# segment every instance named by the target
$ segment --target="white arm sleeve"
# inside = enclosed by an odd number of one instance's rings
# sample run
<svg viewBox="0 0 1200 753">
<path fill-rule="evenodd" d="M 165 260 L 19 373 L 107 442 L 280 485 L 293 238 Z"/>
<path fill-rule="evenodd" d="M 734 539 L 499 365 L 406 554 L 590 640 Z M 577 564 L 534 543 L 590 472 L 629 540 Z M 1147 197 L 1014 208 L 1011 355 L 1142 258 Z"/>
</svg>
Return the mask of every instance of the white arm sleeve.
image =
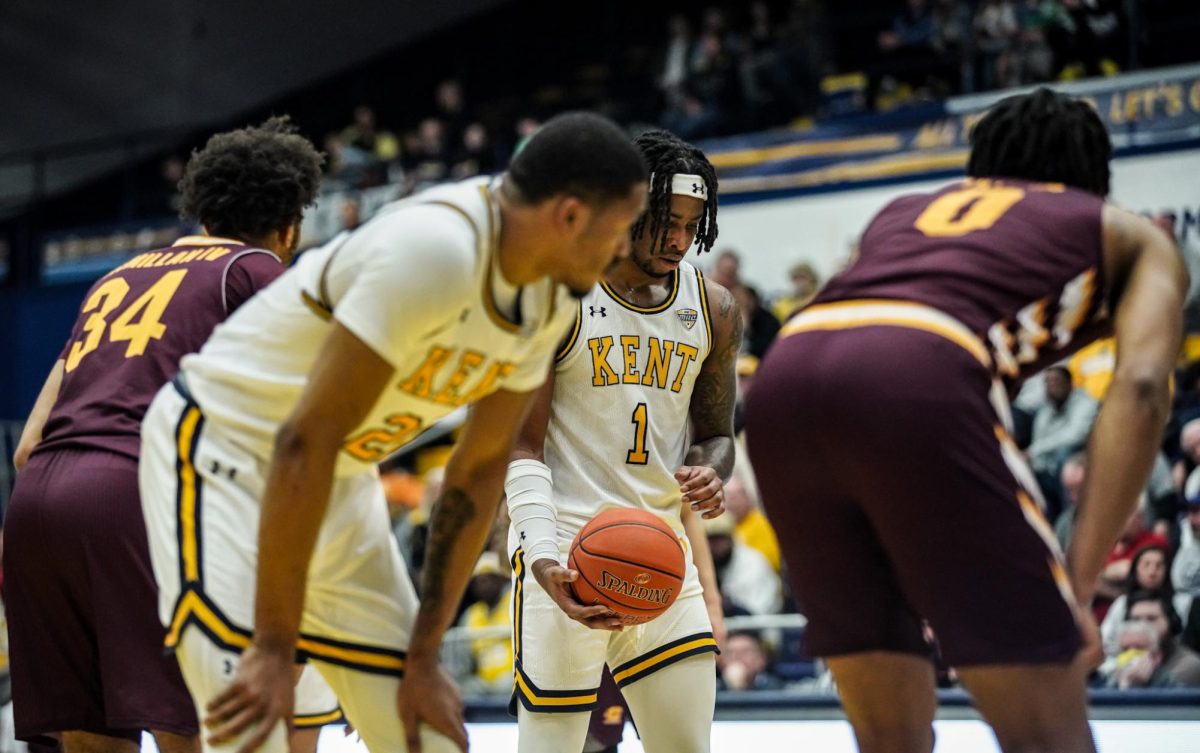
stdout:
<svg viewBox="0 0 1200 753">
<path fill-rule="evenodd" d="M 529 564 L 541 559 L 550 559 L 562 565 L 557 539 L 557 516 L 552 501 L 552 477 L 550 468 L 540 461 L 529 459 L 520 459 L 509 463 L 505 487 L 508 509 L 512 523 L 519 536 Z"/>
<path fill-rule="evenodd" d="M 457 319 L 475 292 L 476 237 L 467 221 L 442 206 L 415 206 L 403 209 L 369 223 L 348 239 L 332 260 L 327 281 L 334 300 L 334 318 L 396 368 L 402 368 L 412 360 L 412 349 L 421 337 Z"/>
</svg>

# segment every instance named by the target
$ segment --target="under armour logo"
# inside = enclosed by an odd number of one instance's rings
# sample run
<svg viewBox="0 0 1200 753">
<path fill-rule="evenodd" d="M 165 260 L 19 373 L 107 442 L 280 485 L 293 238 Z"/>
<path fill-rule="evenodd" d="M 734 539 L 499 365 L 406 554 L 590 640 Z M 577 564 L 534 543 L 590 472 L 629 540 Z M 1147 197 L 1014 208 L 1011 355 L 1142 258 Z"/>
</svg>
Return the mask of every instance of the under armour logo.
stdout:
<svg viewBox="0 0 1200 753">
<path fill-rule="evenodd" d="M 699 194 L 703 191 L 703 187 L 701 185 L 693 183 L 692 186 L 692 192 L 695 194 Z"/>
<path fill-rule="evenodd" d="M 606 307 L 601 307 L 597 308 L 597 307 L 589 305 L 590 316 L 594 317 L 598 313 L 602 318 L 606 317 Z"/>
</svg>

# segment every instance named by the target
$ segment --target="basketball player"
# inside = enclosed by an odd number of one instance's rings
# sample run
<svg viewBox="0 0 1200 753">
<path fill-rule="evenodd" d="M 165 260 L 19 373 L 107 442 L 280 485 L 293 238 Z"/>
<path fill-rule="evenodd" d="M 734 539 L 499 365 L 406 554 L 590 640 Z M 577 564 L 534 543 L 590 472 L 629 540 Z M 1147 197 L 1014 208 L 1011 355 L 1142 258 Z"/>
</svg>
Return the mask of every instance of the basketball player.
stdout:
<svg viewBox="0 0 1200 753">
<path fill-rule="evenodd" d="M 139 751 L 142 731 L 153 731 L 162 751 L 196 750 L 197 718 L 174 658 L 162 655 L 163 638 L 137 488 L 140 423 L 156 391 L 176 372 L 181 356 L 198 350 L 215 326 L 283 271 L 296 246 L 302 212 L 316 197 L 323 157 L 285 119 L 275 118 L 258 127 L 218 134 L 192 156 L 180 186 L 185 214 L 202 223 L 209 235 L 180 238 L 173 246 L 138 255 L 91 286 L 70 337 L 51 372 L 26 425 L 14 460 L 20 471 L 6 522 L 5 570 L 17 736 L 24 739 L 57 734 L 67 751 Z"/>
<path fill-rule="evenodd" d="M 144 421 L 141 483 L 153 565 L 160 588 L 160 612 L 192 696 L 205 717 L 205 747 L 282 751 L 296 659 L 312 661 L 333 688 L 349 720 L 371 751 L 438 750 L 467 746 L 461 699 L 438 662 L 438 649 L 495 517 L 514 435 L 576 310 L 574 297 L 588 292 L 617 253 L 626 253 L 629 229 L 645 203 L 646 166 L 627 136 L 609 120 L 586 113 L 549 120 L 500 177 L 439 187 L 385 209 L 369 222 L 321 249 L 308 252 L 280 279 L 219 328 L 199 354 L 184 359 L 178 380 L 161 390 Z M 391 532 L 375 465 L 438 419 L 468 403 L 473 406 L 435 508 L 425 561 L 420 608 Z"/>
<path fill-rule="evenodd" d="M 679 599 L 662 615 L 648 623 L 618 631 L 621 622 L 603 606 L 582 606 L 567 591 L 579 574 L 562 566 L 572 540 L 583 525 L 605 508 L 642 508 L 661 516 L 684 539 L 681 505 L 708 518 L 722 513 L 723 481 L 732 472 L 736 356 L 741 337 L 741 318 L 730 291 L 706 279 L 683 258 L 698 238 L 701 252 L 710 249 L 717 235 L 717 179 L 704 153 L 663 130 L 644 132 L 636 141 L 652 173 L 648 210 L 632 229 L 632 253 L 612 266 L 599 286 L 581 300 L 575 322 L 521 434 L 505 486 L 512 523 L 509 541 L 514 560 L 515 705 L 521 753 L 576 753 L 582 749 L 605 663 L 612 669 L 648 751 L 679 753 L 708 750 L 715 694 L 714 655 L 717 649 L 695 564 L 690 561 Z M 696 547 L 696 562 L 711 564 L 702 525 L 686 540 Z M 707 587 L 720 606 L 713 575 Z"/>
<path fill-rule="evenodd" d="M 809 649 L 827 659 L 862 751 L 931 751 L 935 671 L 921 633 L 921 617 L 930 621 L 947 664 L 954 667 L 1005 751 L 1075 753 L 1095 750 L 1086 718 L 1085 674 L 1099 660 L 1097 631 L 1088 609 L 1102 565 L 1146 482 L 1168 411 L 1168 379 L 1179 345 L 1186 274 L 1172 241 L 1148 220 L 1108 203 L 1111 146 L 1105 128 L 1089 104 L 1045 89 L 1000 101 L 974 128 L 967 179 L 930 194 L 903 195 L 881 211 L 863 233 L 859 258 L 789 322 L 757 374 L 746 411 L 750 454 L 808 624 Z M 1041 511 L 1037 485 L 1009 435 L 1008 396 L 1022 379 L 1111 331 L 1115 333 L 1118 358 L 1113 384 L 1090 437 L 1088 475 L 1070 553 L 1065 560 Z"/>
</svg>

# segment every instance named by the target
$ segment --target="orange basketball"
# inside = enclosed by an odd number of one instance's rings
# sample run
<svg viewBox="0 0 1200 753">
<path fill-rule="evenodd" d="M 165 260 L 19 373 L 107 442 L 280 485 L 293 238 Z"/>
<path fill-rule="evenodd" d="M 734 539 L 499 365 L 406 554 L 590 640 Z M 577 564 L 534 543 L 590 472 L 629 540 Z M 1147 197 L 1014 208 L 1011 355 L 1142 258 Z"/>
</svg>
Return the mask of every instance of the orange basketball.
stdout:
<svg viewBox="0 0 1200 753">
<path fill-rule="evenodd" d="M 570 585 L 577 600 L 586 605 L 604 605 L 617 613 L 624 625 L 635 625 L 647 622 L 662 614 L 675 601 L 682 587 L 686 564 L 683 548 L 675 533 L 661 518 L 647 511 L 631 509 L 611 509 L 597 515 L 583 527 L 573 541 L 568 558 L 568 567 L 579 572 L 577 580 Z"/>
</svg>

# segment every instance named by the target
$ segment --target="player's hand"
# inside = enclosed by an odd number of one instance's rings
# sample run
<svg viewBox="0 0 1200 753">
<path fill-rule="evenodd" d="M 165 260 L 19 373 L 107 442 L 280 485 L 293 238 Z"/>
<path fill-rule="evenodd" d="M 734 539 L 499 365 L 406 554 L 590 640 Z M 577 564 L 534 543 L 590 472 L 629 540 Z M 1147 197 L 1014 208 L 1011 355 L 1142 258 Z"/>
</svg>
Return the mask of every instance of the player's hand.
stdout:
<svg viewBox="0 0 1200 753">
<path fill-rule="evenodd" d="M 236 753 L 251 753 L 261 747 L 279 723 L 289 723 L 292 714 L 294 687 L 294 651 L 264 650 L 253 643 L 242 655 L 232 683 L 206 706 L 205 726 L 208 731 L 207 743 L 214 746 L 225 744 L 249 732 Z"/>
<path fill-rule="evenodd" d="M 724 484 L 712 468 L 705 466 L 682 466 L 673 474 L 679 485 L 683 503 L 690 504 L 692 510 L 701 514 L 703 519 L 710 519 L 720 516 L 724 511 Z"/>
<path fill-rule="evenodd" d="M 405 662 L 405 676 L 397 693 L 397 709 L 404 727 L 408 753 L 421 753 L 420 728 L 424 724 L 452 741 L 461 751 L 467 751 L 468 743 L 462 697 L 456 685 L 435 658 L 427 659 L 410 655 Z"/>
<path fill-rule="evenodd" d="M 572 619 L 590 628 L 619 631 L 623 628 L 618 616 L 608 608 L 600 605 L 586 606 L 575 599 L 567 584 L 575 581 L 580 576 L 577 571 L 565 568 L 548 558 L 536 560 L 531 566 L 531 570 L 536 580 L 563 612 Z"/>
<path fill-rule="evenodd" d="M 1105 656 L 1099 629 L 1090 608 L 1086 606 L 1075 606 L 1075 619 L 1081 635 L 1082 643 L 1078 657 L 1088 671 L 1094 670 L 1103 663 Z"/>
</svg>

